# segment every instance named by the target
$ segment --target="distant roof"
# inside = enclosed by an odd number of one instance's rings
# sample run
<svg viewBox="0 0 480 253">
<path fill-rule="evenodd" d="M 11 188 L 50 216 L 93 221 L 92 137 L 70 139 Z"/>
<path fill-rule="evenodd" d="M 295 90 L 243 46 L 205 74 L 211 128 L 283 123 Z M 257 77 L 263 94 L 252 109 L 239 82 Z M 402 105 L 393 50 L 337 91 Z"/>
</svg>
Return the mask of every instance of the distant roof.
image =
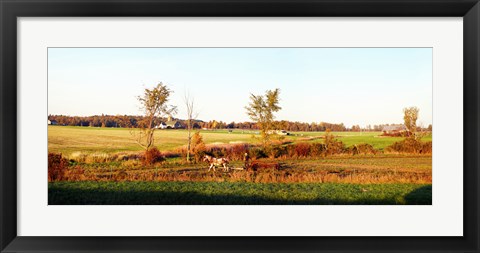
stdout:
<svg viewBox="0 0 480 253">
<path fill-rule="evenodd" d="M 173 126 L 179 121 L 167 121 L 166 124 L 168 126 Z"/>
<path fill-rule="evenodd" d="M 406 127 L 403 125 L 392 125 L 388 126 L 385 126 L 383 129 L 383 131 L 399 131 L 406 130 Z"/>
</svg>

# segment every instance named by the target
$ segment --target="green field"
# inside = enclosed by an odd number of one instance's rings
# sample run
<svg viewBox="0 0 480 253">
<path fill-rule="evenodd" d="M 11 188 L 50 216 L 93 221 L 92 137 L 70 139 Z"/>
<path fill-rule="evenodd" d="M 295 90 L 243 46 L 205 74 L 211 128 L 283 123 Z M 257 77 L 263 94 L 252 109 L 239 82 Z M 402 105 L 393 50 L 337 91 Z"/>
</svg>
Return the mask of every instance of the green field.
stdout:
<svg viewBox="0 0 480 253">
<path fill-rule="evenodd" d="M 120 128 L 71 127 L 65 126 L 48 126 L 48 152 L 60 153 L 69 160 L 68 173 L 71 177 L 59 182 L 49 182 L 48 199 L 50 205 L 75 204 L 116 204 L 120 205 L 153 204 L 183 204 L 187 205 L 214 204 L 243 204 L 247 205 L 270 204 L 337 204 L 344 205 L 377 204 L 381 205 L 404 204 L 431 204 L 432 160 L 431 154 L 378 153 L 359 155 L 341 154 L 332 156 L 260 158 L 259 162 L 279 164 L 279 169 L 275 170 L 268 169 L 256 171 L 237 170 L 209 172 L 207 163 L 189 163 L 181 156 L 172 156 L 161 162 L 151 165 L 144 165 L 138 155 L 143 149 L 135 143 L 129 129 Z M 380 132 L 331 132 L 334 136 L 348 147 L 357 144 L 368 143 L 378 151 L 405 138 L 397 137 L 383 137 Z M 233 129 L 230 133 L 226 130 L 201 130 L 202 137 L 207 145 L 246 143 L 256 144 L 255 131 Z M 187 140 L 187 130 L 157 130 L 155 134 L 155 146 L 165 154 L 179 154 L 178 149 L 185 147 Z M 288 142 L 324 142 L 323 136 L 326 132 L 293 132 L 281 141 Z M 230 168 L 242 168 L 244 161 L 231 159 Z M 126 154 L 137 158 L 120 159 Z M 426 136 L 422 141 L 432 141 L 431 136 Z M 75 176 L 75 171 L 81 171 L 81 174 Z M 89 158 L 81 160 L 84 154 Z"/>
<path fill-rule="evenodd" d="M 423 205 L 431 205 L 431 185 L 425 184 L 334 184 L 303 183 L 277 184 L 212 182 L 57 182 L 49 183 L 48 204 L 63 205 L 173 205 L 177 204 L 186 205 L 275 205 L 279 204 L 322 205 L 329 205 L 333 204 L 342 205 L 392 205 L 396 204 Z"/>
<path fill-rule="evenodd" d="M 61 153 L 67 156 L 74 152 L 92 153 L 96 152 L 105 153 L 114 153 L 124 151 L 140 151 L 143 149 L 135 143 L 128 129 L 124 128 L 106 128 L 84 127 L 56 126 L 48 126 L 48 144 L 49 152 Z M 376 149 L 381 150 L 395 142 L 404 139 L 400 137 L 382 137 L 380 132 L 331 132 L 348 147 L 355 144 L 366 143 L 370 144 Z M 234 129 L 230 134 L 227 130 L 200 130 L 206 144 L 257 143 L 251 136 L 255 135 L 255 131 Z M 187 135 L 187 130 L 159 130 L 155 132 L 156 146 L 162 151 L 172 150 L 186 145 Z M 324 142 L 318 137 L 325 135 L 325 132 L 292 132 L 290 136 L 285 136 L 285 141 L 303 141 Z M 423 138 L 424 141 L 431 141 L 431 136 Z"/>
</svg>

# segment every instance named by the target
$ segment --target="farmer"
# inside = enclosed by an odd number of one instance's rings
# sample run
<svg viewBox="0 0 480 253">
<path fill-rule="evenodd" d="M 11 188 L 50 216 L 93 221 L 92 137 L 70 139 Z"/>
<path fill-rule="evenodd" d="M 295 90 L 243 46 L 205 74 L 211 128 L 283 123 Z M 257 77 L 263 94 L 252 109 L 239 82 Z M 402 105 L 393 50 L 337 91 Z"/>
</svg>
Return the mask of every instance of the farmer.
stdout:
<svg viewBox="0 0 480 253">
<path fill-rule="evenodd" d="M 249 162 L 250 156 L 249 158 L 248 152 L 245 152 L 244 157 L 244 169 L 248 169 L 249 167 Z"/>
</svg>

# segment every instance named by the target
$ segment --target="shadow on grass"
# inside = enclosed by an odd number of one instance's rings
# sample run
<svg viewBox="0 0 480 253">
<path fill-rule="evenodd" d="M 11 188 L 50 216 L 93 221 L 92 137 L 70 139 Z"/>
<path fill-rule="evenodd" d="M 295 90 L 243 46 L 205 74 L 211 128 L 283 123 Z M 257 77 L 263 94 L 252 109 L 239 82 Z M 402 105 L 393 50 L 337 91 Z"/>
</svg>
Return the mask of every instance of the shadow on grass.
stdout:
<svg viewBox="0 0 480 253">
<path fill-rule="evenodd" d="M 406 204 L 413 205 L 431 205 L 432 203 L 432 185 L 428 185 L 416 189 L 407 194 L 404 198 L 406 202 Z"/>
<path fill-rule="evenodd" d="M 208 193 L 200 193 L 196 191 L 149 190 L 127 189 L 129 190 L 93 189 L 86 189 L 62 187 L 50 186 L 48 192 L 48 201 L 49 205 L 395 205 L 399 204 L 416 205 L 431 205 L 432 199 L 432 190 L 431 186 L 424 186 L 416 189 L 401 197 L 401 202 L 398 195 L 394 195 L 378 197 L 366 196 L 361 196 L 346 198 L 337 197 L 331 198 L 319 197 L 305 200 L 285 199 L 256 195 L 252 195 Z"/>
</svg>

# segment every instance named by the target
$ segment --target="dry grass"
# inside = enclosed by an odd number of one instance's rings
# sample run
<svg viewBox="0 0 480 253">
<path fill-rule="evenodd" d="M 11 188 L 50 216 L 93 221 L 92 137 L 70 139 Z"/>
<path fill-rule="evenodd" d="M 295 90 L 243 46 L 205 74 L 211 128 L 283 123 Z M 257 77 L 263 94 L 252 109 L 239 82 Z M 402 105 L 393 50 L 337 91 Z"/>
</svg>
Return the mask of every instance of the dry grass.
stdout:
<svg viewBox="0 0 480 253">
<path fill-rule="evenodd" d="M 431 156 L 382 156 L 358 157 L 351 159 L 339 156 L 325 159 L 284 160 L 284 161 L 261 159 L 259 164 L 279 164 L 279 168 L 265 166 L 255 171 L 237 170 L 231 170 L 226 173 L 219 170 L 207 172 L 207 164 L 190 164 L 180 161 L 172 161 L 160 163 L 150 166 L 145 166 L 138 160 L 129 160 L 110 165 L 101 164 L 95 165 L 84 164 L 84 177 L 76 177 L 74 181 L 157 181 L 161 182 L 168 181 L 221 182 L 283 183 L 295 183 L 299 182 L 310 183 L 358 183 L 362 184 L 373 183 L 432 183 Z M 232 162 L 231 168 L 242 168 L 242 162 Z M 66 175 L 65 180 L 70 180 L 70 176 Z"/>
<path fill-rule="evenodd" d="M 306 171 L 262 171 L 258 172 L 252 171 L 233 171 L 226 173 L 221 172 L 189 171 L 160 171 L 149 170 L 145 171 L 120 171 L 101 173 L 89 172 L 80 177 L 71 178 L 67 176 L 65 181 L 156 181 L 160 182 L 175 181 L 208 182 L 240 182 L 263 183 L 354 183 L 358 184 L 385 183 L 406 183 L 427 184 L 432 183 L 432 177 L 431 173 L 425 172 L 395 172 L 391 171 L 383 172 L 375 172 L 348 170 L 350 171 L 314 171 L 310 172 Z"/>
</svg>

